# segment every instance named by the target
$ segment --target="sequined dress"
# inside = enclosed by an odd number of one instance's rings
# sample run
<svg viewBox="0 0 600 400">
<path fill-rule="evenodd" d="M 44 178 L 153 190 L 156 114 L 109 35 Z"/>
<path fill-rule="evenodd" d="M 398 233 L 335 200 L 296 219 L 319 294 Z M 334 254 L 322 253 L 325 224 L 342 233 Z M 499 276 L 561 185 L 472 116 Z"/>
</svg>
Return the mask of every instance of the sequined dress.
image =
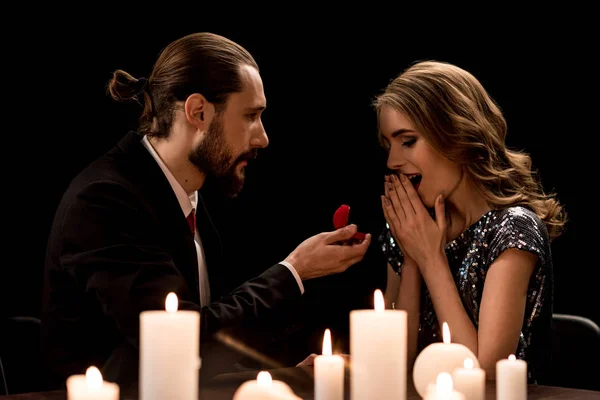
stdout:
<svg viewBox="0 0 600 400">
<path fill-rule="evenodd" d="M 489 267 L 502 252 L 510 247 L 532 252 L 538 256 L 538 262 L 529 284 L 526 306 L 516 357 L 527 361 L 528 367 L 529 383 L 536 383 L 544 377 L 550 360 L 549 356 L 553 300 L 553 265 L 548 232 L 542 221 L 530 210 L 520 206 L 489 211 L 454 240 L 448 243 L 445 248 L 450 268 L 464 307 L 474 325 L 478 327 L 479 311 L 486 274 Z M 423 283 L 421 303 L 421 312 L 419 334 L 419 350 L 431 343 L 441 341 L 440 330 L 429 292 Z M 378 240 L 390 266 L 400 274 L 403 255 L 394 240 L 387 225 Z"/>
</svg>

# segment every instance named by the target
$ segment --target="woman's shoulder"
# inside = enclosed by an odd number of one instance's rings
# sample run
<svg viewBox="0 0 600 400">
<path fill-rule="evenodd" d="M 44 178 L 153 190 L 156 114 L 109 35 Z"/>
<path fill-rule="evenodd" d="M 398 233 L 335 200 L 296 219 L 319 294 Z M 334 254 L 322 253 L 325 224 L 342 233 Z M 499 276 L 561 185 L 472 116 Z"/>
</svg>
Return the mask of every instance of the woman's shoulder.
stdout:
<svg viewBox="0 0 600 400">
<path fill-rule="evenodd" d="M 498 220 L 503 221 L 516 221 L 517 224 L 523 224 L 537 226 L 544 226 L 543 222 L 539 216 L 532 210 L 524 206 L 517 205 L 495 210 L 492 213 Z"/>
<path fill-rule="evenodd" d="M 550 255 L 549 243 L 550 243 L 548 232 L 544 223 L 538 215 L 527 207 L 519 206 L 513 206 L 502 209 L 494 210 L 491 214 L 488 241 L 491 262 L 503 251 L 509 248 L 515 248 L 536 253 L 545 264 Z"/>
<path fill-rule="evenodd" d="M 496 235 L 518 238 L 522 238 L 532 235 L 537 239 L 543 242 L 549 242 L 549 236 L 546 226 L 542 220 L 535 212 L 528 208 L 523 206 L 512 206 L 503 209 L 495 210 L 491 213 L 491 218 L 492 230 L 495 230 Z"/>
</svg>

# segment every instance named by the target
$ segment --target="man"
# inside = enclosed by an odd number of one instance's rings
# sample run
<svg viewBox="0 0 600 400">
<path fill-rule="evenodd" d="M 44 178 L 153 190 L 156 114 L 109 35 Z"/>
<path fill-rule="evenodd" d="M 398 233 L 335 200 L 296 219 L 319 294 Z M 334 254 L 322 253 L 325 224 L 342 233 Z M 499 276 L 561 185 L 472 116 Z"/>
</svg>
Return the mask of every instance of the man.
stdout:
<svg viewBox="0 0 600 400">
<path fill-rule="evenodd" d="M 145 309 L 164 309 L 167 293 L 176 292 L 180 308 L 200 311 L 203 347 L 219 331 L 267 318 L 298 299 L 304 292 L 303 281 L 341 272 L 362 259 L 370 243 L 370 236 L 357 245 L 340 245 L 356 232 L 355 226 L 316 235 L 304 241 L 288 257 L 237 288 L 230 289 L 220 241 L 198 192 L 209 179 L 230 196 L 235 196 L 243 187 L 245 166 L 269 142 L 260 118 L 266 102 L 258 66 L 250 54 L 237 44 L 223 37 L 208 33 L 198 33 L 176 40 L 162 51 L 148 79 L 137 79 L 121 70 L 115 72 L 108 89 L 115 100 L 137 100 L 144 105 L 139 132 L 131 132 L 110 151 L 91 164 L 74 179 L 60 202 L 51 231 L 47 251 L 43 313 L 43 342 L 50 373 L 50 386 L 59 388 L 70 374 L 83 373 L 89 365 L 101 366 L 106 379 L 127 385 L 137 378 L 139 315 Z M 202 371 L 211 370 L 204 352 Z"/>
</svg>

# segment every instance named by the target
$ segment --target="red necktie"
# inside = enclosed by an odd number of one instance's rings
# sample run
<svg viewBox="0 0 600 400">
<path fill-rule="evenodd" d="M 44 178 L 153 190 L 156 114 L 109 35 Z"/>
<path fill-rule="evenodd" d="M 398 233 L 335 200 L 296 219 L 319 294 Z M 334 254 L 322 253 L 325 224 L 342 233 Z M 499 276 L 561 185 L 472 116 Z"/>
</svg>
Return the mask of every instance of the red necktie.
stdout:
<svg viewBox="0 0 600 400">
<path fill-rule="evenodd" d="M 195 234 L 196 220 L 195 215 L 195 211 L 193 208 L 189 214 L 188 213 L 187 220 L 192 234 Z"/>
</svg>

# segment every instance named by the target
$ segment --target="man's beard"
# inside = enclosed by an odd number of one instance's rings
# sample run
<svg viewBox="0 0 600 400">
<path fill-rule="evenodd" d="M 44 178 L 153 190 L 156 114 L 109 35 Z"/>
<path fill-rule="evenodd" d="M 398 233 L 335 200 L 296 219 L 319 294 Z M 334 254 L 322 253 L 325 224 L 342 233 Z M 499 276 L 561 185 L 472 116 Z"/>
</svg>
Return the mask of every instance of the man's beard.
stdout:
<svg viewBox="0 0 600 400">
<path fill-rule="evenodd" d="M 242 162 L 256 157 L 257 150 L 253 149 L 240 155 L 235 160 L 231 150 L 225 141 L 222 117 L 218 113 L 211 123 L 204 139 L 189 155 L 189 160 L 201 171 L 205 173 L 208 179 L 212 179 L 217 188 L 229 197 L 236 197 L 243 188 L 245 177 L 245 170 L 243 169 L 238 173 L 236 170 L 238 165 Z"/>
</svg>

